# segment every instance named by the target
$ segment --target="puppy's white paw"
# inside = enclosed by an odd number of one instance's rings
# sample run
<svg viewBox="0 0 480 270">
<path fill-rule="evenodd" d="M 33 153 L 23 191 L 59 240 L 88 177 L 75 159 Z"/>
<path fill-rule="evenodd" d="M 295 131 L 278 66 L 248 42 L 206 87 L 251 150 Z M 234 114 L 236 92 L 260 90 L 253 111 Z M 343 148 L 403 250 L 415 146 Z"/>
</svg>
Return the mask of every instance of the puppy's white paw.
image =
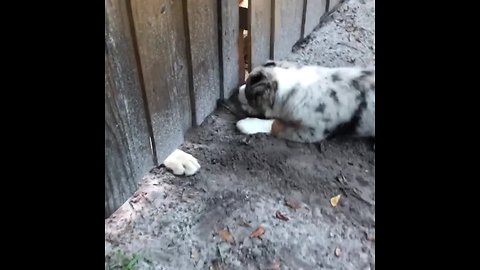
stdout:
<svg viewBox="0 0 480 270">
<path fill-rule="evenodd" d="M 193 175 L 200 169 L 200 165 L 195 157 L 181 150 L 177 149 L 167 157 L 163 163 L 166 167 L 172 171 L 174 175 L 184 175 L 189 176 Z"/>
<path fill-rule="evenodd" d="M 274 121 L 273 119 L 269 119 L 265 120 L 266 119 L 250 118 L 246 118 L 241 120 L 236 123 L 237 128 L 243 133 L 246 134 L 250 134 L 263 133 L 270 134 L 272 126 L 272 125 Z"/>
</svg>

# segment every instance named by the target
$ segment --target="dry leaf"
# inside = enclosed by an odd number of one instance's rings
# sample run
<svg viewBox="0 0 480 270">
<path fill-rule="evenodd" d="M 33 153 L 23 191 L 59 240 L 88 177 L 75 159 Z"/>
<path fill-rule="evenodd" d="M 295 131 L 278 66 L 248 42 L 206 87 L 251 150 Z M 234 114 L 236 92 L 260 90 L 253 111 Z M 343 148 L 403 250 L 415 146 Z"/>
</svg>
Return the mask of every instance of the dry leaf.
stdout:
<svg viewBox="0 0 480 270">
<path fill-rule="evenodd" d="M 276 215 L 276 219 L 277 218 L 284 221 L 288 221 L 290 219 L 287 217 L 279 211 L 277 211 L 275 217 Z"/>
<path fill-rule="evenodd" d="M 192 193 L 183 192 L 182 194 L 181 201 L 184 202 L 190 203 L 196 201 L 192 198 L 194 198 L 196 194 Z"/>
<path fill-rule="evenodd" d="M 274 260 L 272 264 L 272 269 L 275 270 L 280 270 L 281 265 L 279 260 Z"/>
<path fill-rule="evenodd" d="M 339 176 L 337 176 L 337 181 L 344 185 L 346 184 L 346 179 L 345 177 L 341 172 Z"/>
<path fill-rule="evenodd" d="M 215 260 L 211 263 L 213 264 L 208 268 L 211 270 L 222 270 L 226 269 L 225 265 L 219 260 Z"/>
<path fill-rule="evenodd" d="M 243 220 L 241 220 L 238 224 L 239 226 L 246 227 L 251 227 L 251 225 Z"/>
<path fill-rule="evenodd" d="M 224 252 L 222 252 L 222 247 L 219 245 L 217 245 L 217 250 L 221 260 L 221 262 L 224 262 Z"/>
<path fill-rule="evenodd" d="M 141 198 L 146 198 L 144 197 L 148 194 L 145 192 L 136 192 L 132 197 L 130 200 L 132 203 L 136 203 L 140 201 Z"/>
<path fill-rule="evenodd" d="M 336 207 L 340 199 L 341 195 L 337 195 L 337 196 L 331 198 L 330 201 L 330 202 L 333 207 Z"/>
<path fill-rule="evenodd" d="M 297 200 L 290 198 L 291 199 L 286 199 L 285 202 L 286 206 L 287 206 L 294 209 L 299 209 L 300 207 L 300 202 L 297 201 Z"/>
<path fill-rule="evenodd" d="M 221 238 L 225 241 L 231 243 L 235 242 L 234 241 L 233 237 L 230 233 L 229 231 L 225 230 L 220 230 L 218 233 Z"/>
<path fill-rule="evenodd" d="M 341 256 L 341 252 L 340 248 L 337 247 L 335 250 L 335 256 L 340 257 Z"/>
<path fill-rule="evenodd" d="M 256 230 L 251 233 L 250 237 L 253 238 L 258 237 L 264 234 L 265 233 L 265 229 L 261 226 L 259 226 Z"/>
<path fill-rule="evenodd" d="M 238 223 L 239 226 L 245 227 L 249 227 L 249 228 L 253 226 L 249 226 L 251 225 L 247 223 L 244 219 L 240 217 L 240 221 Z"/>
<path fill-rule="evenodd" d="M 197 260 L 199 256 L 199 251 L 194 247 L 192 247 L 191 252 L 191 258 L 195 260 Z"/>
<path fill-rule="evenodd" d="M 369 241 L 375 242 L 375 234 L 370 234 L 366 233 L 366 239 Z"/>
</svg>

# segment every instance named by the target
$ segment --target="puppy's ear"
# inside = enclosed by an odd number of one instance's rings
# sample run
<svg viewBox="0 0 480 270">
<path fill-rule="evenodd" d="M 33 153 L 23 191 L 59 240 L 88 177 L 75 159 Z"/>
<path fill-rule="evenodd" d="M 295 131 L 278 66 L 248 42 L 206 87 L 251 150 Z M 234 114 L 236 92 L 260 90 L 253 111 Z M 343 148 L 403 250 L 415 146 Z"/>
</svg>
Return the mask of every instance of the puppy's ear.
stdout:
<svg viewBox="0 0 480 270">
<path fill-rule="evenodd" d="M 245 94 L 246 94 L 247 99 L 255 99 L 256 96 L 262 95 L 265 90 L 266 90 L 268 82 L 266 76 L 261 72 L 255 72 L 257 73 L 250 74 L 246 82 Z"/>
<path fill-rule="evenodd" d="M 251 74 L 247 80 L 246 85 L 245 93 L 246 97 L 250 102 L 262 103 L 256 100 L 261 99 L 268 98 L 271 104 L 269 105 L 273 105 L 273 97 L 272 93 L 276 90 L 277 86 L 277 82 L 270 82 L 266 76 L 263 72 L 256 72 Z"/>
<path fill-rule="evenodd" d="M 276 62 L 273 60 L 267 60 L 263 65 L 263 67 L 273 67 L 277 66 Z"/>
</svg>

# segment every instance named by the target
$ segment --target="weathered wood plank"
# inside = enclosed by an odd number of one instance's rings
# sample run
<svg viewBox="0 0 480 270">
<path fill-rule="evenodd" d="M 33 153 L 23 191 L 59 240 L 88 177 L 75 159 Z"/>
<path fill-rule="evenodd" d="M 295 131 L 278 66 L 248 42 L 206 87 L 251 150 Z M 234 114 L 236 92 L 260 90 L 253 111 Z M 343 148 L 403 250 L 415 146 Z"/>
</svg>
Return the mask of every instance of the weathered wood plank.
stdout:
<svg viewBox="0 0 480 270">
<path fill-rule="evenodd" d="M 281 60 L 292 51 L 292 47 L 297 41 L 301 39 L 302 19 L 304 3 L 304 0 L 274 0 L 274 40 L 273 57 L 277 60 Z"/>
<path fill-rule="evenodd" d="M 240 32 L 239 27 L 239 9 L 236 1 L 226 1 L 218 0 L 220 5 L 221 23 L 221 38 L 222 53 L 221 57 L 223 58 L 222 64 L 223 84 L 223 93 L 222 98 L 229 98 L 235 89 L 239 86 L 240 82 L 239 69 L 240 69 L 239 60 L 239 49 L 238 36 Z"/>
<path fill-rule="evenodd" d="M 139 55 L 148 105 L 151 117 L 156 153 L 160 163 L 176 148 L 183 142 L 185 132 L 192 124 L 192 116 L 190 104 L 189 75 L 187 57 L 186 37 L 183 13 L 183 1 L 157 0 L 132 0 L 131 5 Z"/>
<path fill-rule="evenodd" d="M 114 0 L 105 0 L 105 7 L 105 217 L 107 217 L 125 202 L 134 192 L 143 175 L 154 166 L 147 120 L 142 92 L 138 74 L 127 10 L 126 1 Z"/>
<path fill-rule="evenodd" d="M 326 10 L 327 0 L 306 0 L 307 2 L 305 14 L 304 37 L 309 35 L 320 22 L 320 18 L 326 13 Z"/>
<path fill-rule="evenodd" d="M 249 30 L 251 50 L 249 56 L 249 70 L 262 64 L 271 57 L 271 34 L 272 24 L 271 26 L 272 18 L 272 0 L 249 0 Z"/>
<path fill-rule="evenodd" d="M 216 103 L 220 96 L 219 50 L 218 43 L 218 28 L 217 5 L 216 0 L 185 0 L 187 9 L 187 16 L 189 31 L 189 40 L 191 56 L 191 62 L 193 81 L 193 88 L 195 124 L 200 125 L 203 121 L 216 107 Z"/>
</svg>

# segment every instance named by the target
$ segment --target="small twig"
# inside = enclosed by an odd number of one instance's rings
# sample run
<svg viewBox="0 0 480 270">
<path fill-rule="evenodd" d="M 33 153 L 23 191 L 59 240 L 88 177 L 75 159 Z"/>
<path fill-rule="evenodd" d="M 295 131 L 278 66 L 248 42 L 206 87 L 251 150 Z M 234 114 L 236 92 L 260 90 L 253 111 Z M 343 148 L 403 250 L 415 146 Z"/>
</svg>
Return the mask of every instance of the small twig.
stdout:
<svg viewBox="0 0 480 270">
<path fill-rule="evenodd" d="M 359 194 L 357 189 L 347 186 L 346 181 L 346 179 L 342 172 L 338 178 L 337 176 L 337 180 L 340 184 L 340 189 L 344 194 L 346 196 L 352 195 L 353 196 L 359 200 L 364 202 L 368 204 L 369 206 L 373 206 L 373 203 L 365 199 Z"/>
<path fill-rule="evenodd" d="M 222 264 L 224 261 L 224 255 L 221 250 L 218 244 L 217 245 L 217 250 L 220 257 Z"/>
<path fill-rule="evenodd" d="M 220 106 L 227 110 L 231 113 L 238 118 L 242 117 L 236 112 L 236 111 L 229 107 L 231 106 L 227 105 L 225 101 L 221 100 L 218 101 L 219 106 Z"/>
<path fill-rule="evenodd" d="M 343 45 L 352 49 L 359 51 L 363 53 L 365 53 L 364 51 L 353 46 L 347 43 L 343 42 L 337 42 L 337 45 Z"/>
<path fill-rule="evenodd" d="M 354 197 L 368 204 L 370 206 L 374 206 L 372 205 L 374 204 L 369 201 L 365 199 L 359 194 L 358 195 L 358 191 L 354 188 L 352 190 L 351 188 Z"/>
<path fill-rule="evenodd" d="M 373 31 L 360 26 L 357 26 L 357 28 L 361 29 L 372 34 L 374 34 L 374 32 Z"/>
</svg>

